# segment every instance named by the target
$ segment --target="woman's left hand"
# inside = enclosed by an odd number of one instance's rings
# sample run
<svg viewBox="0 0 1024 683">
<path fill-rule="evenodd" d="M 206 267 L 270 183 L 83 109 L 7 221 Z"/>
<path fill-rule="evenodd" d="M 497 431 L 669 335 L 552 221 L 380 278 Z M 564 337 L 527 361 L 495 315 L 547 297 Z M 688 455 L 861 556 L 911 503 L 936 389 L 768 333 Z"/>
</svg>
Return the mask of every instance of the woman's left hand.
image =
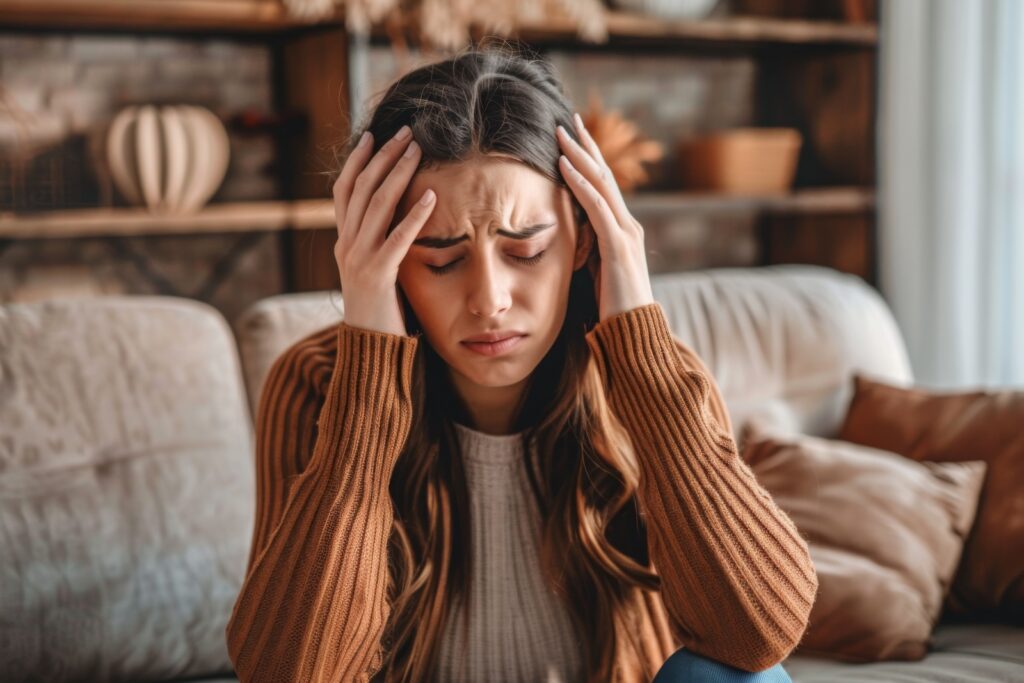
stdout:
<svg viewBox="0 0 1024 683">
<path fill-rule="evenodd" d="M 556 136 L 564 153 L 559 162 L 563 176 L 585 210 L 596 234 L 600 260 L 600 272 L 596 275 L 595 289 L 598 293 L 599 321 L 604 320 L 617 314 L 654 302 L 645 254 L 643 228 L 628 210 L 620 190 L 596 143 L 585 128 L 579 115 L 575 113 L 574 118 L 577 134 L 583 146 L 568 135 L 562 126 L 557 127 Z"/>
</svg>

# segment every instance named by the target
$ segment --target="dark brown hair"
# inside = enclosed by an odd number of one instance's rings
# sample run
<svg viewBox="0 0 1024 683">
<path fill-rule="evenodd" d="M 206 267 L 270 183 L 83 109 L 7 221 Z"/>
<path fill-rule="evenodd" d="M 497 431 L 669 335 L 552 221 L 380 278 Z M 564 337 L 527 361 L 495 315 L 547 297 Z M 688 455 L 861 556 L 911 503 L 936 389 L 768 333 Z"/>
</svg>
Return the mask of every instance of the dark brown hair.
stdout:
<svg viewBox="0 0 1024 683">
<path fill-rule="evenodd" d="M 644 540 L 631 547 L 613 546 L 606 533 L 613 524 L 642 537 L 635 497 L 639 472 L 632 444 L 608 405 L 584 335 L 599 321 L 593 279 L 587 268 L 580 268 L 572 274 L 566 317 L 556 342 L 532 374 L 513 427 L 523 435 L 529 478 L 543 521 L 541 563 L 546 580 L 568 608 L 583 638 L 584 681 L 610 681 L 613 663 L 623 647 L 637 647 L 634 630 L 621 621 L 631 589 L 657 590 L 660 580 L 649 568 Z M 412 428 L 389 483 L 395 518 L 389 544 L 388 619 L 382 641 L 385 657 L 374 681 L 420 681 L 434 679 L 440 637 L 454 597 L 468 598 L 471 536 L 466 479 L 453 422 L 470 424 L 467 410 L 452 387 L 444 360 L 423 340 L 414 363 Z M 480 154 L 505 153 L 566 188 L 557 163 L 561 151 L 554 133 L 558 123 L 573 135 L 572 109 L 550 63 L 522 47 L 503 44 L 468 48 L 451 58 L 414 69 L 390 85 L 377 104 L 365 128 L 373 133 L 375 151 L 407 123 L 422 151 L 421 168 L 461 162 Z M 421 331 L 405 296 L 401 296 L 409 334 Z M 574 196 L 574 217 L 580 229 L 587 216 Z M 346 141 L 349 152 L 364 129 L 359 129 Z"/>
</svg>

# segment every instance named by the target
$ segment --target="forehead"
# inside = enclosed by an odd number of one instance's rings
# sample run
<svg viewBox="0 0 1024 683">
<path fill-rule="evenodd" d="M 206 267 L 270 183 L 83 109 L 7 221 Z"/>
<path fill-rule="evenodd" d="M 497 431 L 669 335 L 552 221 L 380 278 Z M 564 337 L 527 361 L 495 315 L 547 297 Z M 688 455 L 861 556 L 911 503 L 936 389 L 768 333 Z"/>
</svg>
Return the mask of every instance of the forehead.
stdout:
<svg viewBox="0 0 1024 683">
<path fill-rule="evenodd" d="M 486 155 L 459 162 L 417 171 L 403 198 L 403 205 L 407 206 L 420 197 L 428 187 L 437 193 L 437 203 L 424 228 L 435 227 L 444 230 L 456 230 L 455 225 L 497 223 L 507 224 L 545 217 L 556 219 L 567 206 L 566 190 L 518 160 L 502 155 Z"/>
</svg>

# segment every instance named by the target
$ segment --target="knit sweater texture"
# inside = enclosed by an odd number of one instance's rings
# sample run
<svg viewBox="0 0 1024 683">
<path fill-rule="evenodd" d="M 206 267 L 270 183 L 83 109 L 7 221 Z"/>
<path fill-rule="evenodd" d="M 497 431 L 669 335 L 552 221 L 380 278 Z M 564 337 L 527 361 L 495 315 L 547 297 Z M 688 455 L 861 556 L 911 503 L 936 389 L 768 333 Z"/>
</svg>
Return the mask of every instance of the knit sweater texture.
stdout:
<svg viewBox="0 0 1024 683">
<path fill-rule="evenodd" d="M 390 611 L 387 601 L 387 545 L 393 519 L 388 482 L 412 424 L 412 365 L 420 338 L 357 328 L 341 322 L 298 341 L 275 361 L 265 381 L 258 408 L 256 455 L 257 480 L 256 521 L 248 569 L 226 630 L 229 653 L 241 681 L 369 681 L 384 662 L 381 638 Z M 620 683 L 648 682 L 668 657 L 680 647 L 747 671 L 760 671 L 784 660 L 801 640 L 819 583 L 804 539 L 739 456 L 727 410 L 712 376 L 696 353 L 672 334 L 659 302 L 612 315 L 585 335 L 611 407 L 634 442 L 641 471 L 635 524 L 622 525 L 636 536 L 623 544 L 642 548 L 661 580 L 660 591 L 631 590 L 627 618 L 641 647 L 622 651 L 606 679 Z M 503 667 L 502 643 L 491 643 L 486 665 Z M 572 655 L 562 651 L 557 666 L 572 671 Z M 457 671 L 455 652 L 449 646 L 447 673 Z"/>
</svg>

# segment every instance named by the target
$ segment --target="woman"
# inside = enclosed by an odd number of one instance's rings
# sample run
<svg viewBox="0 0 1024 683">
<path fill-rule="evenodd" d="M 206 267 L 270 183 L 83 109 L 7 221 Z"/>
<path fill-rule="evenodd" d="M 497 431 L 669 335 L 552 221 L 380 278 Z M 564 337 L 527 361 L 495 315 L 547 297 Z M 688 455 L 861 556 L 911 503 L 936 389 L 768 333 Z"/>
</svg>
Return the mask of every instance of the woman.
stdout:
<svg viewBox="0 0 1024 683">
<path fill-rule="evenodd" d="M 339 233 L 335 251 L 345 302 L 344 321 L 304 338 L 276 360 L 262 391 L 257 420 L 257 520 L 247 575 L 227 629 L 230 654 L 242 681 L 651 681 L 789 681 L 780 664 L 802 637 L 818 583 L 804 540 L 737 455 L 731 423 L 713 378 L 695 353 L 672 335 L 650 288 L 641 227 L 630 215 L 596 144 L 572 112 L 550 65 L 538 58 L 494 49 L 475 49 L 408 73 L 388 89 L 333 185 Z"/>
</svg>

